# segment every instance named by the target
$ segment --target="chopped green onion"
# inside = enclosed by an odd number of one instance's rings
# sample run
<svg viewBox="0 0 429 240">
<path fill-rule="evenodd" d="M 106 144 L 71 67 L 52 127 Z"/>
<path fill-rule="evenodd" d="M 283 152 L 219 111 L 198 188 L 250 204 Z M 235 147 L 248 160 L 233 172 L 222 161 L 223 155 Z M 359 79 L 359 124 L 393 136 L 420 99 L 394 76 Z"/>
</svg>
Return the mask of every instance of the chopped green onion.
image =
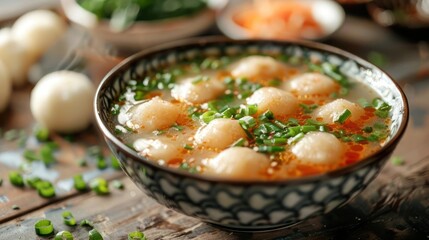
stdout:
<svg viewBox="0 0 429 240">
<path fill-rule="evenodd" d="M 315 121 L 317 120 L 311 119 L 307 119 L 305 125 L 309 125 L 320 126 L 324 126 L 325 124 L 326 123 Z"/>
<path fill-rule="evenodd" d="M 221 115 L 215 111 L 208 111 L 204 113 L 200 116 L 201 120 L 203 120 L 204 123 L 208 123 L 215 119 L 219 117 L 221 117 Z"/>
<path fill-rule="evenodd" d="M 335 121 L 336 122 L 342 124 L 350 117 L 351 117 L 351 111 L 347 109 L 345 109 Z"/>
<path fill-rule="evenodd" d="M 288 144 L 296 143 L 297 142 L 302 139 L 305 135 L 305 134 L 301 132 L 302 133 L 300 133 L 293 137 L 288 140 Z"/>
<path fill-rule="evenodd" d="M 54 239 L 55 240 L 74 240 L 74 238 L 72 234 L 68 231 L 61 231 L 57 233 Z"/>
<path fill-rule="evenodd" d="M 285 147 L 281 146 L 273 146 L 262 145 L 258 146 L 257 150 L 258 152 L 269 153 L 281 152 L 285 151 Z"/>
<path fill-rule="evenodd" d="M 207 81 L 211 79 L 207 76 L 202 76 L 200 75 L 196 77 L 190 82 L 195 85 L 205 81 Z"/>
<path fill-rule="evenodd" d="M 163 134 L 167 132 L 163 130 L 156 130 L 152 132 L 154 133 L 153 134 L 157 136 L 163 135 Z"/>
<path fill-rule="evenodd" d="M 366 99 L 362 98 L 358 99 L 357 101 L 361 107 L 365 108 L 372 107 L 372 104 L 367 101 Z"/>
<path fill-rule="evenodd" d="M 89 240 L 103 240 L 103 238 L 101 234 L 95 229 L 93 229 L 89 231 Z"/>
<path fill-rule="evenodd" d="M 179 125 L 176 123 L 172 126 L 170 127 L 178 131 L 182 131 L 184 128 L 184 127 Z"/>
<path fill-rule="evenodd" d="M 106 162 L 104 157 L 101 155 L 100 154 L 97 158 L 97 162 L 96 164 L 98 169 L 102 170 L 107 168 L 108 167 L 107 162 Z"/>
<path fill-rule="evenodd" d="M 15 171 L 11 171 L 10 173 L 9 171 L 9 179 L 12 185 L 19 187 L 24 187 L 24 181 L 22 176 L 19 172 Z"/>
<path fill-rule="evenodd" d="M 255 126 L 256 124 L 256 122 L 254 118 L 250 116 L 246 116 L 239 119 L 239 124 L 241 125 L 243 129 L 247 130 Z"/>
<path fill-rule="evenodd" d="M 49 138 L 49 130 L 46 128 L 37 127 L 34 132 L 34 134 L 37 140 L 41 142 L 46 142 Z"/>
<path fill-rule="evenodd" d="M 23 157 L 29 161 L 36 161 L 40 159 L 38 155 L 37 155 L 35 151 L 27 149 L 23 151 Z"/>
<path fill-rule="evenodd" d="M 187 150 L 191 150 L 190 151 L 194 149 L 194 147 L 190 145 L 186 144 L 184 144 L 183 148 Z"/>
<path fill-rule="evenodd" d="M 139 231 L 135 231 L 128 234 L 128 240 L 147 240 L 147 239 L 143 233 Z"/>
<path fill-rule="evenodd" d="M 314 105 L 299 104 L 299 106 L 303 109 L 304 113 L 308 114 L 313 112 L 318 106 L 319 105 L 313 104 Z"/>
<path fill-rule="evenodd" d="M 371 133 L 373 130 L 373 128 L 369 126 L 367 126 L 363 128 L 363 131 L 367 133 Z"/>
<path fill-rule="evenodd" d="M 51 145 L 43 145 L 40 149 L 40 157 L 42 161 L 43 161 L 45 165 L 49 165 L 53 163 L 55 160 L 53 153 L 53 147 L 52 149 Z"/>
<path fill-rule="evenodd" d="M 291 126 L 298 126 L 299 125 L 299 121 L 297 119 L 293 118 L 289 118 L 288 121 L 288 125 Z"/>
<path fill-rule="evenodd" d="M 275 120 L 274 123 L 274 124 L 282 129 L 287 129 L 285 128 L 289 127 L 280 121 L 279 120 Z"/>
<path fill-rule="evenodd" d="M 50 220 L 46 219 L 40 219 L 42 220 L 38 220 L 35 224 L 35 230 L 37 235 L 42 236 L 46 236 L 50 235 L 54 232 L 54 228 L 52 223 Z"/>
<path fill-rule="evenodd" d="M 270 80 L 268 83 L 269 86 L 275 86 L 273 87 L 280 86 L 281 82 L 281 80 L 277 79 L 272 79 L 274 80 Z"/>
<path fill-rule="evenodd" d="M 124 185 L 121 181 L 117 180 L 114 180 L 112 183 L 113 187 L 117 189 L 122 189 L 120 190 L 124 189 Z"/>
<path fill-rule="evenodd" d="M 50 198 L 55 196 L 55 189 L 52 184 L 52 183 L 48 181 L 43 180 L 36 183 L 36 188 L 38 192 L 38 194 L 42 197 L 46 198 Z"/>
<path fill-rule="evenodd" d="M 378 122 L 376 122 L 373 126 L 375 129 L 380 130 L 385 130 L 388 126 L 386 124 Z"/>
<path fill-rule="evenodd" d="M 12 205 L 12 210 L 20 210 L 20 207 L 17 205 Z"/>
<path fill-rule="evenodd" d="M 111 159 L 111 164 L 112 168 L 116 170 L 120 170 L 121 169 L 121 165 L 120 161 L 116 157 L 112 155 L 110 159 Z"/>
<path fill-rule="evenodd" d="M 93 224 L 90 220 L 86 219 L 85 219 L 81 221 L 79 225 L 83 227 L 88 227 L 93 228 Z"/>
<path fill-rule="evenodd" d="M 69 226 L 74 226 L 76 225 L 76 221 L 74 217 L 70 211 L 64 211 L 62 214 L 63 219 L 65 224 Z"/>
<path fill-rule="evenodd" d="M 87 190 L 87 186 L 82 176 L 82 175 L 79 174 L 79 175 L 74 176 L 73 178 L 74 184 L 74 188 L 78 191 L 83 191 Z"/>
<path fill-rule="evenodd" d="M 120 108 L 119 104 L 113 104 L 113 105 L 110 110 L 110 112 L 114 115 L 118 115 L 120 112 Z"/>
<path fill-rule="evenodd" d="M 264 144 L 271 144 L 269 145 L 274 144 L 272 145 L 281 144 L 285 144 L 287 143 L 287 139 L 285 138 L 271 138 L 273 139 L 264 140 Z"/>
<path fill-rule="evenodd" d="M 301 126 L 301 132 L 306 133 L 313 131 L 317 131 L 318 127 L 317 129 L 317 126 L 311 125 L 303 125 L 305 126 Z"/>
<path fill-rule="evenodd" d="M 26 179 L 26 183 L 32 188 L 35 189 L 37 188 L 37 184 L 42 181 L 44 181 L 41 178 L 37 177 L 34 177 Z"/>
<path fill-rule="evenodd" d="M 269 110 L 268 110 L 265 112 L 261 115 L 260 115 L 259 119 L 263 121 L 268 120 L 273 120 L 274 118 L 274 114 Z"/>
<path fill-rule="evenodd" d="M 367 139 L 367 138 L 363 136 L 358 134 L 354 134 L 353 136 L 352 134 L 352 140 L 355 142 L 359 142 L 368 140 Z"/>
<path fill-rule="evenodd" d="M 398 156 L 393 156 L 391 159 L 392 164 L 398 166 L 404 165 L 405 163 L 404 159 L 402 157 Z"/>
<path fill-rule="evenodd" d="M 239 139 L 232 144 L 231 147 L 241 147 L 245 146 L 247 142 L 246 139 L 242 138 Z"/>
<path fill-rule="evenodd" d="M 110 193 L 108 185 L 108 183 L 105 179 L 101 178 L 95 178 L 90 182 L 90 186 L 93 191 L 98 195 L 106 195 Z"/>
<path fill-rule="evenodd" d="M 374 100 L 373 98 L 372 104 L 376 110 L 375 113 L 375 115 L 381 118 L 387 118 L 391 109 L 391 106 L 389 105 L 381 99 L 379 98 L 375 98 Z"/>
</svg>

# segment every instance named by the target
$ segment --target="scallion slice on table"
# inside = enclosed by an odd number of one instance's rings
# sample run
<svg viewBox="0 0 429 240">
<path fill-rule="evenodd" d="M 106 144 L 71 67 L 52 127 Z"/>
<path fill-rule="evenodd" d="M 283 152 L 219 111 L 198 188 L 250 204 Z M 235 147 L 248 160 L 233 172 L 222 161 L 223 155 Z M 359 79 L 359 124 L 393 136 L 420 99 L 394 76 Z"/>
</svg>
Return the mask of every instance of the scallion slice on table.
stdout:
<svg viewBox="0 0 429 240">
<path fill-rule="evenodd" d="M 145 233 L 143 233 L 139 231 L 135 231 L 128 234 L 128 240 L 147 240 L 147 239 L 144 234 Z"/>
<path fill-rule="evenodd" d="M 52 184 L 48 181 L 45 181 L 43 180 L 36 183 L 36 188 L 38 192 L 38 194 L 42 197 L 47 198 L 54 197 L 55 195 L 55 189 Z"/>
<path fill-rule="evenodd" d="M 57 233 L 54 239 L 55 240 L 74 240 L 74 238 L 72 234 L 68 231 L 61 231 Z"/>
<path fill-rule="evenodd" d="M 89 240 L 103 240 L 103 238 L 101 234 L 95 229 L 93 229 L 89 231 Z"/>
<path fill-rule="evenodd" d="M 114 180 L 112 183 L 113 186 L 117 189 L 122 189 L 120 190 L 124 189 L 124 185 L 121 181 L 117 180 Z"/>
<path fill-rule="evenodd" d="M 85 219 L 81 221 L 79 225 L 84 227 L 88 227 L 93 228 L 93 224 L 90 220 L 86 219 Z"/>
<path fill-rule="evenodd" d="M 22 176 L 19 172 L 15 171 L 11 171 L 10 173 L 9 171 L 9 179 L 12 185 L 19 187 L 24 187 L 24 181 Z"/>
<path fill-rule="evenodd" d="M 46 236 L 50 235 L 54 232 L 54 228 L 52 223 L 50 220 L 46 219 L 41 219 L 35 223 L 35 230 L 37 235 L 42 236 Z"/>
<path fill-rule="evenodd" d="M 62 214 L 63 219 L 65 224 L 69 226 L 74 226 L 76 225 L 76 221 L 74 217 L 70 211 L 64 211 Z"/>
<path fill-rule="evenodd" d="M 90 182 L 90 186 L 93 191 L 98 195 L 106 195 L 110 193 L 108 185 L 108 183 L 105 179 L 101 178 L 95 178 Z"/>
<path fill-rule="evenodd" d="M 87 185 L 84 180 L 82 176 L 82 175 L 78 174 L 80 175 L 77 175 L 73 177 L 74 183 L 74 188 L 78 191 L 85 191 L 87 189 Z"/>
<path fill-rule="evenodd" d="M 37 127 L 34 131 L 34 135 L 38 141 L 42 142 L 46 142 L 49 138 L 49 130 L 47 128 Z"/>
</svg>

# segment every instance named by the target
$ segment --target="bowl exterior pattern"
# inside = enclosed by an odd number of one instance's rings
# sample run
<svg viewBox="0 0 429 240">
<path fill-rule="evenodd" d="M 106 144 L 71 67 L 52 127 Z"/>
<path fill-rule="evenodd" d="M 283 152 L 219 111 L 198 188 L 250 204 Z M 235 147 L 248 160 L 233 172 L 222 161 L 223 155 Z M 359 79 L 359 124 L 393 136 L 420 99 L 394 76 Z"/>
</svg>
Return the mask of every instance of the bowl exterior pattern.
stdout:
<svg viewBox="0 0 429 240">
<path fill-rule="evenodd" d="M 262 182 L 251 184 L 235 182 L 208 180 L 179 173 L 175 170 L 167 170 L 143 158 L 116 139 L 106 137 L 107 144 L 121 162 L 125 172 L 144 192 L 166 206 L 190 216 L 232 229 L 249 230 L 265 230 L 293 224 L 314 216 L 326 213 L 345 203 L 365 188 L 375 177 L 395 147 L 396 143 L 390 145 L 382 156 L 378 156 L 376 160 L 344 174 L 327 174 L 322 178 L 300 182 L 278 182 L 271 184 Z M 107 78 L 99 89 L 97 104 L 98 115 L 110 134 L 114 135 L 115 123 L 110 114 L 111 107 L 115 100 L 125 88 L 128 80 L 143 79 L 146 74 L 156 71 L 165 66 L 179 62 L 207 56 L 230 56 L 248 54 L 259 54 L 277 56 L 281 54 L 289 56 L 288 61 L 293 62 L 308 59 L 326 61 L 336 64 L 344 74 L 375 87 L 382 98 L 394 107 L 392 115 L 391 137 L 400 130 L 403 120 L 402 115 L 406 113 L 406 104 L 401 99 L 401 93 L 383 72 L 370 65 L 363 65 L 359 62 L 335 53 L 326 52 L 310 46 L 284 42 L 256 41 L 231 42 L 233 43 L 216 42 L 202 43 L 175 48 L 175 50 L 162 50 L 136 56 L 113 71 Z"/>
<path fill-rule="evenodd" d="M 132 156 L 127 156 L 111 142 L 109 142 L 110 149 L 121 161 L 124 170 L 134 183 L 148 195 L 155 199 L 161 204 L 190 216 L 198 218 L 204 221 L 216 224 L 229 229 L 246 230 L 265 230 L 294 224 L 311 217 L 326 213 L 345 203 L 364 189 L 378 173 L 385 160 L 381 161 L 348 175 L 330 179 L 326 181 L 318 181 L 301 185 L 277 185 L 269 186 L 262 184 L 249 186 L 237 184 L 229 184 L 201 181 L 171 174 L 163 171 L 159 171 L 148 165 L 134 160 Z"/>
</svg>

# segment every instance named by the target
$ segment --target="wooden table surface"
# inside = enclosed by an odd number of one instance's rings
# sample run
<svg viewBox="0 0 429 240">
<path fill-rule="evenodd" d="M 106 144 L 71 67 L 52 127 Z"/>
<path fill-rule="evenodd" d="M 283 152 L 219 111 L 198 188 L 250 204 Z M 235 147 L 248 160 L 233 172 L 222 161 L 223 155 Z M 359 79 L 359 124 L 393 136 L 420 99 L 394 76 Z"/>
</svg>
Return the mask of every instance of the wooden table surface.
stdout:
<svg viewBox="0 0 429 240">
<path fill-rule="evenodd" d="M 71 141 L 68 136 L 52 135 L 53 140 L 60 145 L 54 166 L 47 169 L 39 165 L 36 173 L 51 177 L 57 189 L 57 196 L 50 199 L 40 198 L 36 191 L 27 187 L 22 189 L 13 186 L 9 183 L 7 175 L 9 171 L 18 168 L 23 160 L 22 150 L 17 141 L 0 140 L 0 177 L 4 180 L 0 190 L 0 240 L 21 239 L 41 239 L 34 232 L 34 223 L 41 218 L 47 218 L 53 221 L 56 231 L 67 230 L 71 231 L 77 239 L 87 239 L 89 229 L 84 227 L 68 227 L 62 222 L 61 212 L 69 209 L 78 221 L 85 219 L 90 220 L 105 239 L 127 239 L 127 232 L 141 230 L 150 239 L 305 239 L 429 239 L 429 49 L 428 42 L 410 42 L 387 30 L 379 27 L 369 21 L 354 17 L 348 17 L 344 27 L 326 43 L 345 49 L 365 58 L 374 53 L 380 53 L 387 59 L 382 67 L 396 79 L 404 89 L 409 100 L 411 116 L 408 128 L 394 155 L 402 157 L 405 161 L 404 165 L 398 166 L 388 162 L 378 177 L 371 183 L 367 189 L 346 205 L 326 215 L 310 219 L 292 227 L 274 232 L 247 234 L 224 231 L 161 206 L 141 192 L 122 172 L 110 168 L 101 171 L 96 168 L 94 159 L 90 158 L 88 167 L 80 167 L 77 161 L 86 155 L 86 150 L 91 146 L 101 146 L 105 149 L 104 154 L 107 158 L 109 154 L 97 129 L 93 127 L 77 135 Z M 5 113 L 0 114 L 0 127 L 4 132 L 11 129 L 23 129 L 29 137 L 26 141 L 27 148 L 37 148 L 37 141 L 30 135 L 35 124 L 29 109 L 29 99 L 32 86 L 14 90 L 11 106 Z M 111 194 L 107 196 L 99 196 L 90 191 L 84 192 L 77 192 L 70 187 L 70 179 L 79 172 L 89 178 L 100 175 L 110 180 L 120 179 L 126 187 L 122 190 L 111 187 Z M 95 82 L 114 62 L 105 61 L 88 66 Z M 18 210 L 13 210 L 13 205 L 19 206 Z"/>
</svg>

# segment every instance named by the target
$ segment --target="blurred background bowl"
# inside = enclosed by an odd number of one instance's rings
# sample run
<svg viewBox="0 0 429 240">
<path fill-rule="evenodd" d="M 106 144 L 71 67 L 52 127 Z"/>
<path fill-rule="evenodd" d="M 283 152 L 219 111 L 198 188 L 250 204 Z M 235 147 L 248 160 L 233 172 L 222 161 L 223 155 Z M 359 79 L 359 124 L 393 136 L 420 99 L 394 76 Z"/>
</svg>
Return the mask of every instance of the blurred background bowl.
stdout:
<svg viewBox="0 0 429 240">
<path fill-rule="evenodd" d="M 321 40 L 326 38 L 331 35 L 341 27 L 345 18 L 345 13 L 343 9 L 337 2 L 329 0 L 292 0 L 288 1 L 270 0 L 259 1 L 239 0 L 234 0 L 222 11 L 217 18 L 217 24 L 220 30 L 227 36 L 233 39 L 247 39 L 251 38 L 274 39 L 296 39 Z M 253 29 L 248 29 L 250 24 Z"/>
<path fill-rule="evenodd" d="M 204 8 L 193 14 L 176 17 L 150 21 L 137 21 L 133 23 L 128 27 L 122 30 L 115 30 L 112 26 L 110 19 L 99 19 L 96 15 L 80 6 L 76 0 L 61 0 L 61 4 L 66 17 L 73 23 L 88 30 L 94 38 L 101 40 L 116 47 L 119 51 L 133 53 L 146 47 L 170 41 L 197 35 L 207 29 L 214 24 L 215 15 L 215 11 L 208 7 Z"/>
</svg>

